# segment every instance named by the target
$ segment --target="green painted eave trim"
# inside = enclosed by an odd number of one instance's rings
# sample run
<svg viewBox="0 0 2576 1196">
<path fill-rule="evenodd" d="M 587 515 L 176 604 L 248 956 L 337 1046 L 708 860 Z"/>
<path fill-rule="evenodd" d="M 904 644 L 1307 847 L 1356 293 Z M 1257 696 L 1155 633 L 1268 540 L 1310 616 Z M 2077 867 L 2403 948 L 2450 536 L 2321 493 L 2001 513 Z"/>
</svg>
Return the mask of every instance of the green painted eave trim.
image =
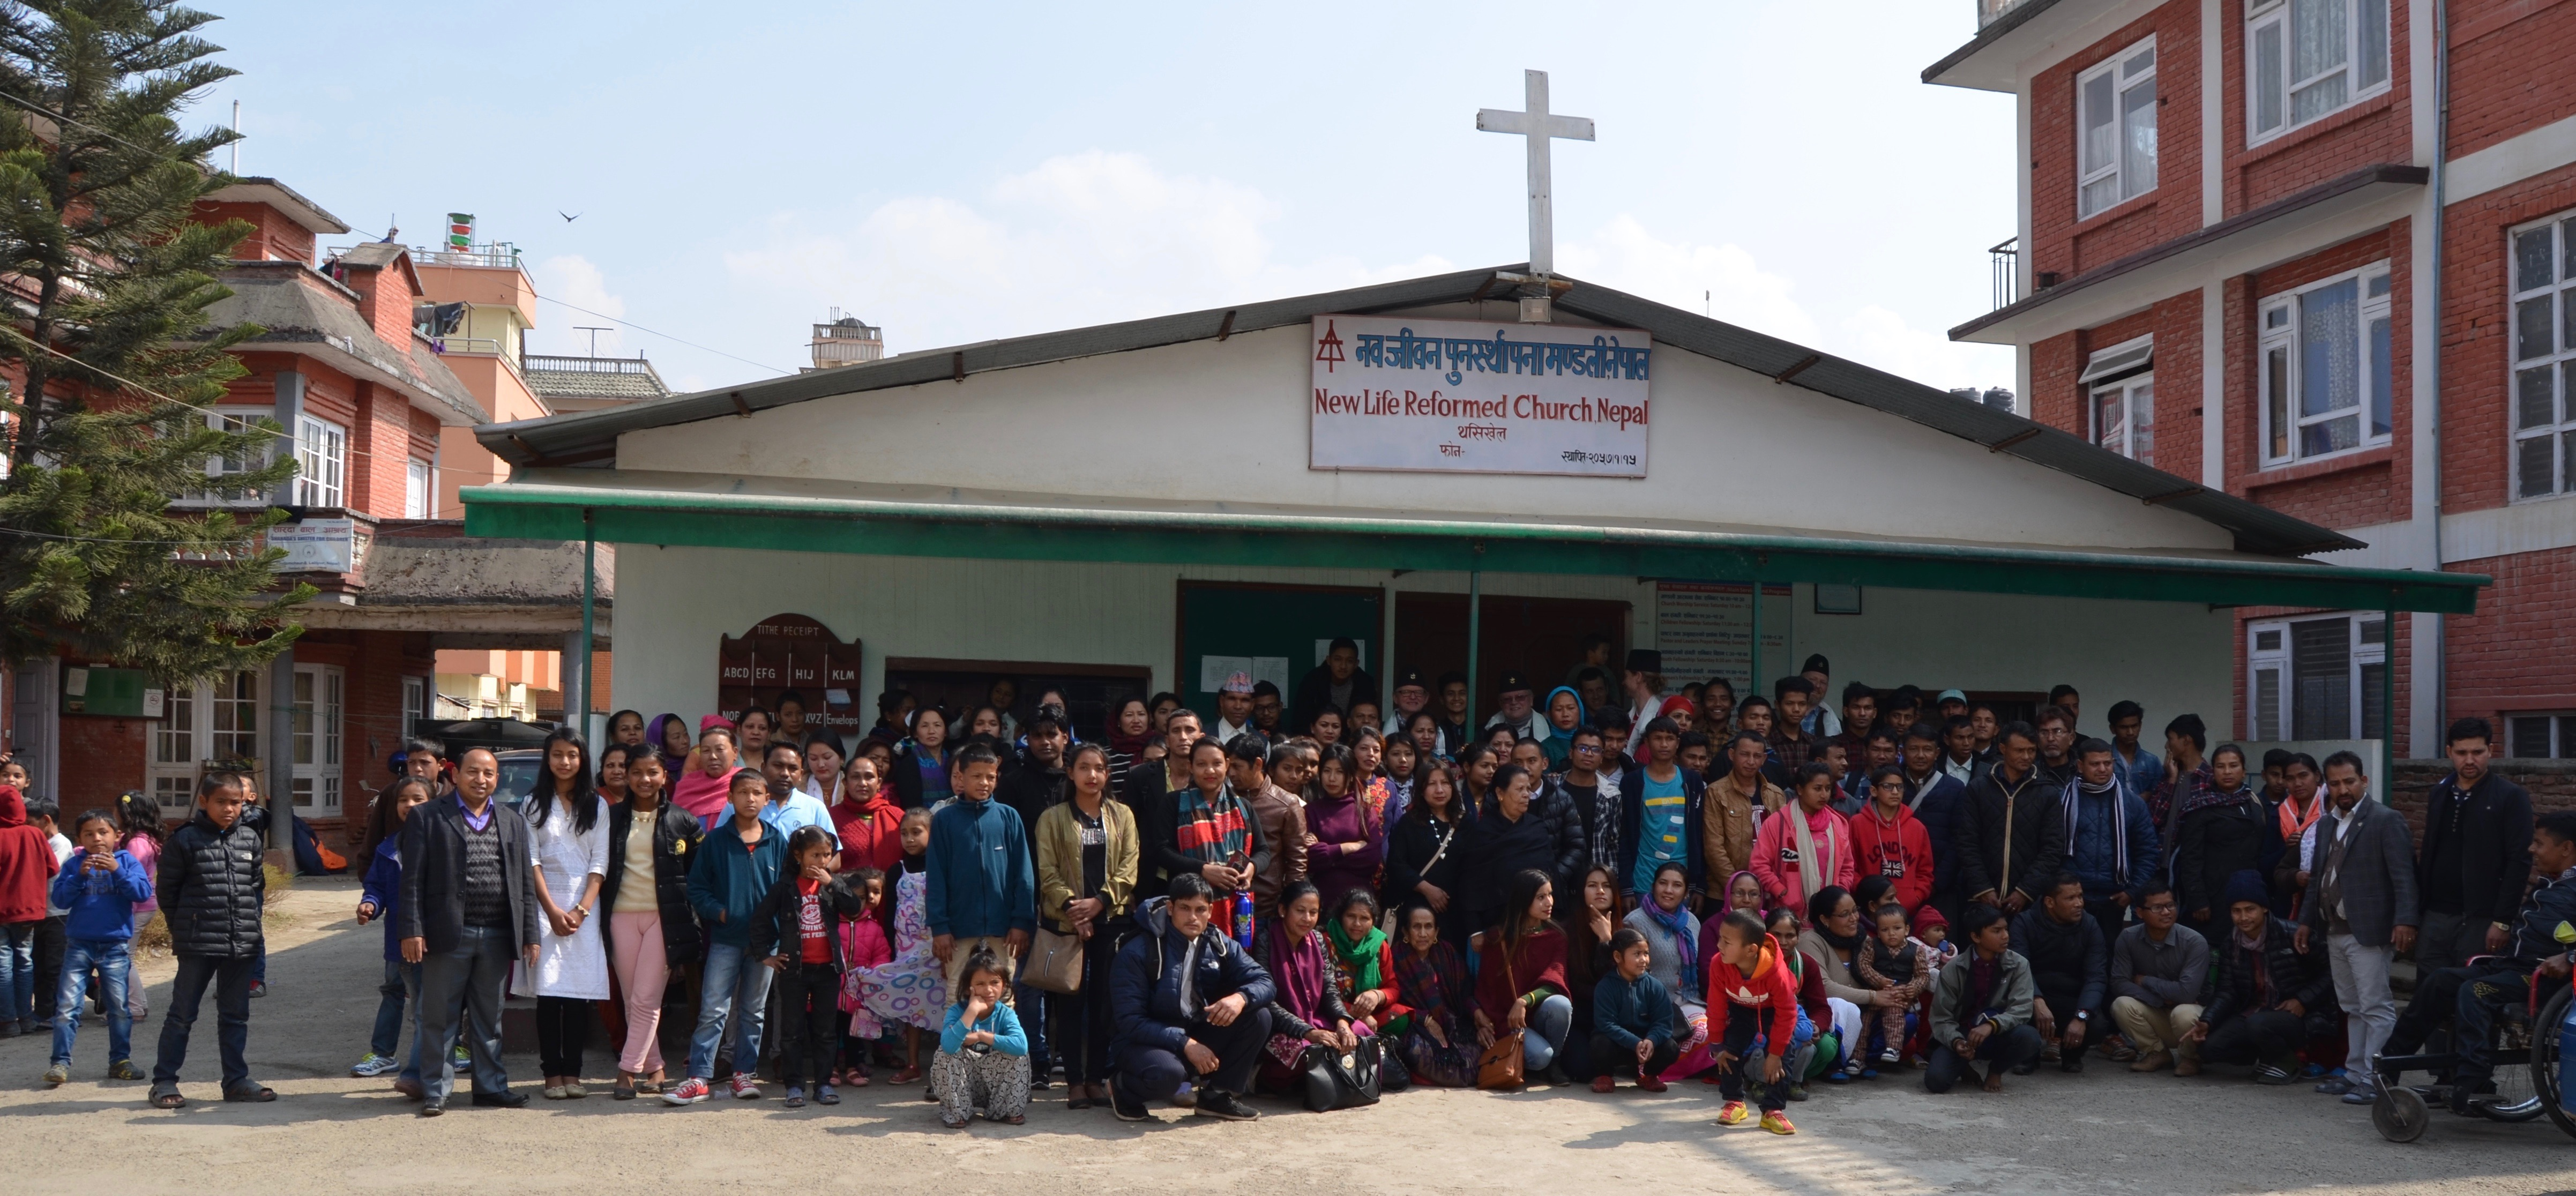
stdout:
<svg viewBox="0 0 2576 1196">
<path fill-rule="evenodd" d="M 466 488 L 466 531 L 472 536 L 580 539 L 587 510 L 591 532 L 604 542 L 922 557 L 1281 567 L 1406 569 L 1855 584 L 1899 588 L 2212 604 L 2473 613 L 2484 575 L 2342 568 L 2289 560 L 2229 560 L 1559 524 L 1235 513 L 1097 510 L 505 484 Z"/>
</svg>

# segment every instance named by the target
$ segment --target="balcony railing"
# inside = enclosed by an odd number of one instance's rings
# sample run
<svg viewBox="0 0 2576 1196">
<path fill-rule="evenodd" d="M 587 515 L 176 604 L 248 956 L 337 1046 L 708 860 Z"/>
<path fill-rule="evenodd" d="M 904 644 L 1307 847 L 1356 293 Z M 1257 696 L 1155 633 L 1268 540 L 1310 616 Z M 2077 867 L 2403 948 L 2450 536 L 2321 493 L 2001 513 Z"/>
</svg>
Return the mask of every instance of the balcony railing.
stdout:
<svg viewBox="0 0 2576 1196">
<path fill-rule="evenodd" d="M 531 354 L 525 358 L 525 368 L 534 371 L 547 371 L 658 376 L 649 362 L 643 359 L 607 358 Z"/>
<path fill-rule="evenodd" d="M 414 261 L 419 265 L 458 266 L 509 269 L 520 268 L 520 250 L 514 245 L 505 241 L 460 249 L 446 246 L 413 247 L 411 251 Z"/>
<path fill-rule="evenodd" d="M 1992 309 L 2000 309 L 2020 299 L 2018 260 L 2018 238 L 2014 237 L 1990 248 L 1990 267 L 1992 278 Z"/>
<path fill-rule="evenodd" d="M 503 355 L 504 343 L 496 338 L 453 336 L 431 337 L 431 344 L 434 351 L 442 354 L 451 353 Z"/>
<path fill-rule="evenodd" d="M 1981 30 L 2015 9 L 2025 6 L 2034 0 L 1978 0 L 1978 10 L 1979 26 Z"/>
</svg>

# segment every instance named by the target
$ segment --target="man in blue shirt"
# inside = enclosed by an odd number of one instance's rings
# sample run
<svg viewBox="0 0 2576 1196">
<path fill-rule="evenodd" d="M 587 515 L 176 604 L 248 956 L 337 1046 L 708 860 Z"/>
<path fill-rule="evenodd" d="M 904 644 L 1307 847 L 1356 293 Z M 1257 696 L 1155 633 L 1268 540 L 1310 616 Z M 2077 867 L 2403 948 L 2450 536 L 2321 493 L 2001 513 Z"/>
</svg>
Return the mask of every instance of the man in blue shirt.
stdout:
<svg viewBox="0 0 2576 1196">
<path fill-rule="evenodd" d="M 2144 715 L 2142 707 L 2134 701 L 2123 700 L 2113 705 L 2108 712 L 2108 724 L 2112 734 L 2115 778 L 2123 792 L 2142 798 L 2159 784 L 2165 772 L 2164 762 L 2157 754 L 2145 752 L 2140 742 Z"/>
</svg>

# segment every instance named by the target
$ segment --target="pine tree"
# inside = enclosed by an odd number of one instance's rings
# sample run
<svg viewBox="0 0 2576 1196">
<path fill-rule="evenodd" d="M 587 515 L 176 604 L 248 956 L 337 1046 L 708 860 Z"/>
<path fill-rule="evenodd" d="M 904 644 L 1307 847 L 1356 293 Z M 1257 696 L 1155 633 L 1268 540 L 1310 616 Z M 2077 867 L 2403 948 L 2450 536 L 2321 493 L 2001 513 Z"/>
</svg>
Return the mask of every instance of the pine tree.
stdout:
<svg viewBox="0 0 2576 1196">
<path fill-rule="evenodd" d="M 0 3 L 0 372 L 23 379 L 8 395 L 10 471 L 0 486 L 0 662 L 64 653 L 141 668 L 169 686 L 270 660 L 299 634 L 290 610 L 313 595 L 310 586 L 277 589 L 278 550 L 261 548 L 260 534 L 287 516 L 273 507 L 174 509 L 174 500 L 208 491 L 207 461 L 217 456 L 261 466 L 223 476 L 219 497 L 255 496 L 287 483 L 293 454 L 271 451 L 281 431 L 266 419 L 249 428 L 210 428 L 206 411 L 246 369 L 227 351 L 260 329 L 246 325 L 210 331 L 209 306 L 231 294 L 215 278 L 251 226 L 238 220 L 211 227 L 191 220 L 195 202 L 234 180 L 211 167 L 210 154 L 237 136 L 222 128 L 183 131 L 179 117 L 215 83 L 237 73 L 210 60 L 220 49 L 196 34 L 215 17 L 162 0 L 58 0 Z"/>
</svg>

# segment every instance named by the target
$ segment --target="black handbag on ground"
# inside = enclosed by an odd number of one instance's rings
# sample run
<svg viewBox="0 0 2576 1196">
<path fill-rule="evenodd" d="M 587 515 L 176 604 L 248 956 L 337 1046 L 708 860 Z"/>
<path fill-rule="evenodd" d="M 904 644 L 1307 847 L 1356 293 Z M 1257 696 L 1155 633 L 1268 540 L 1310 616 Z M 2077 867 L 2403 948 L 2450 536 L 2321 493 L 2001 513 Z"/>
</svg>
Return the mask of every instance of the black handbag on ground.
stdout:
<svg viewBox="0 0 2576 1196">
<path fill-rule="evenodd" d="M 1380 1099 L 1382 1063 L 1379 1044 L 1374 1037 L 1362 1036 L 1354 1050 L 1346 1053 L 1320 1044 L 1308 1044 L 1300 1056 L 1298 1072 L 1303 1084 L 1305 1106 L 1312 1111 L 1319 1112 L 1376 1104 Z"/>
</svg>

